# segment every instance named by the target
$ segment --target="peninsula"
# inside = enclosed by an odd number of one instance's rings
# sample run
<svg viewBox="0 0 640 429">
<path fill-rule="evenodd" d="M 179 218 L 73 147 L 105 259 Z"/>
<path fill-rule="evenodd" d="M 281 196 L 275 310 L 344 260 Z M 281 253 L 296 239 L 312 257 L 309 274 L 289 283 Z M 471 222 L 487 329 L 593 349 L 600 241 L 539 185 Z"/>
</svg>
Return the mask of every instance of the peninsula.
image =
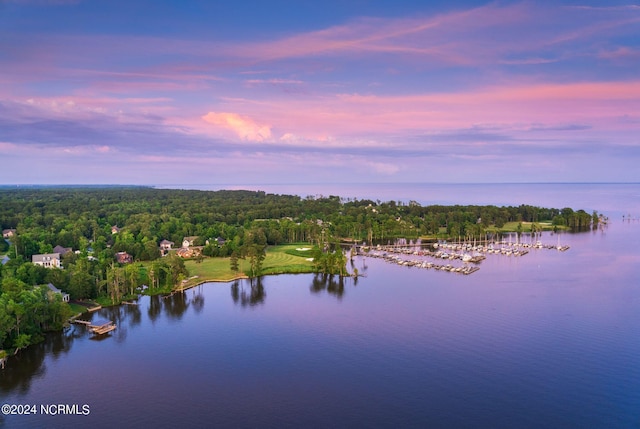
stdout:
<svg viewBox="0 0 640 429">
<path fill-rule="evenodd" d="M 33 187 L 25 189 L 0 189 L 0 225 L 4 234 L 0 246 L 0 349 L 17 350 L 41 339 L 43 331 L 60 329 L 69 316 L 83 308 L 73 304 L 89 300 L 105 305 L 117 304 L 141 294 L 171 293 L 207 281 L 221 281 L 272 274 L 315 272 L 342 276 L 358 274 L 348 272 L 346 251 L 355 246 L 385 244 L 401 239 L 435 243 L 440 240 L 463 242 L 496 240 L 506 232 L 525 234 L 546 230 L 591 228 L 604 220 L 599 214 L 565 208 L 545 208 L 526 205 L 504 207 L 490 206 L 423 206 L 416 202 L 357 200 L 331 196 L 303 197 L 250 191 L 195 191 L 156 189 L 145 187 Z"/>
</svg>

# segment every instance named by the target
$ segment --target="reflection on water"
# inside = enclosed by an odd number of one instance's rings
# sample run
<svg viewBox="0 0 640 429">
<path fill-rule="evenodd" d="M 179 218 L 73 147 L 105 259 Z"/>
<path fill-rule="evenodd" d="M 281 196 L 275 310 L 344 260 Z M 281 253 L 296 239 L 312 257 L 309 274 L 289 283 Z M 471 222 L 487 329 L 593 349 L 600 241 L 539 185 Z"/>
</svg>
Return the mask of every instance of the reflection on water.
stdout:
<svg viewBox="0 0 640 429">
<path fill-rule="evenodd" d="M 45 364 L 45 358 L 49 356 L 56 360 L 68 354 L 75 340 L 88 340 L 98 343 L 112 341 L 119 343 L 125 343 L 130 331 L 143 325 L 143 312 L 140 305 L 122 305 L 110 307 L 103 307 L 98 313 L 85 315 L 90 321 L 93 317 L 112 321 L 116 324 L 117 329 L 105 335 L 97 336 L 92 336 L 84 325 L 71 325 L 62 332 L 58 333 L 50 333 L 45 336 L 45 340 L 22 351 L 17 356 L 10 356 L 6 366 L 8 370 L 0 371 L 0 391 L 10 393 L 28 394 L 32 380 L 47 376 L 47 368 Z M 190 307 L 197 313 L 203 312 L 205 299 L 200 286 L 186 292 L 173 294 L 166 296 L 157 295 L 148 297 L 148 307 L 146 312 L 148 320 L 155 323 L 162 315 L 171 320 L 180 320 Z"/>
<path fill-rule="evenodd" d="M 50 356 L 55 360 L 62 358 L 70 351 L 74 340 L 84 335 L 78 327 L 72 326 L 61 333 L 55 333 L 46 335 L 45 340 L 37 344 L 31 346 L 17 355 L 10 358 L 8 362 L 6 370 L 0 370 L 0 391 L 7 393 L 12 392 L 16 392 L 22 395 L 28 393 L 32 380 L 44 377 L 47 372 L 47 368 L 44 364 L 46 357 Z"/>
<path fill-rule="evenodd" d="M 263 276 L 243 281 L 237 280 L 231 283 L 231 294 L 233 302 L 243 307 L 251 306 L 252 307 L 264 303 L 266 297 L 266 293 L 263 282 Z"/>
<path fill-rule="evenodd" d="M 313 279 L 310 287 L 310 291 L 315 294 L 325 291 L 332 295 L 336 296 L 339 300 L 343 297 L 345 290 L 345 279 L 344 277 L 326 274 L 320 274 L 318 273 L 313 276 Z"/>
</svg>

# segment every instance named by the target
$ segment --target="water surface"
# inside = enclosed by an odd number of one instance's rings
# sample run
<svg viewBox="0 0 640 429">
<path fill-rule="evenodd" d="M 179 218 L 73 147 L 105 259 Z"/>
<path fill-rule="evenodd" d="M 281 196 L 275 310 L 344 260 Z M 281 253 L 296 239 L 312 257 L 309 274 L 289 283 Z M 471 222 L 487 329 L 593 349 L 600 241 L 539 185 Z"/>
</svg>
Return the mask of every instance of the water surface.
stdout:
<svg viewBox="0 0 640 429">
<path fill-rule="evenodd" d="M 640 251 L 640 221 L 622 221 L 622 212 L 640 213 L 635 186 L 604 187 L 588 190 L 574 187 L 535 193 L 528 187 L 531 199 L 553 207 L 564 194 L 568 206 L 615 213 L 608 228 L 577 234 L 544 234 L 541 241 L 571 245 L 570 251 L 538 250 L 521 257 L 490 255 L 471 276 L 391 265 L 377 258 L 357 258 L 353 263 L 366 277 L 341 281 L 308 275 L 267 276 L 259 282 L 211 283 L 168 298 L 143 296 L 139 305 L 104 309 L 93 317 L 115 320 L 119 329 L 101 341 L 92 340 L 80 325 L 18 355 L 0 375 L 0 402 L 16 404 L 89 404 L 89 416 L 4 416 L 2 427 L 105 427 L 143 425 L 158 427 L 490 427 L 494 428 L 585 427 L 640 427 Z M 473 200 L 477 188 L 458 188 Z M 515 198 L 522 188 L 503 192 Z M 573 204 L 594 201 L 590 207 Z M 438 191 L 444 196 L 451 188 Z"/>
</svg>

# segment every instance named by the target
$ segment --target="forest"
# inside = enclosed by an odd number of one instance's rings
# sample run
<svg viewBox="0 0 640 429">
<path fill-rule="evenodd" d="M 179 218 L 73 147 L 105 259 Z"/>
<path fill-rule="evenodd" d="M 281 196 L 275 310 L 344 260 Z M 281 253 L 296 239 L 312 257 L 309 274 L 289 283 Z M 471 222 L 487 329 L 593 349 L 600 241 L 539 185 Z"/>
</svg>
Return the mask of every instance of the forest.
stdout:
<svg viewBox="0 0 640 429">
<path fill-rule="evenodd" d="M 344 241 L 385 242 L 400 238 L 437 237 L 482 237 L 491 228 L 499 228 L 508 222 L 545 222 L 577 230 L 587 228 L 598 222 L 598 213 L 588 214 L 583 210 L 544 208 L 525 205 L 504 207 L 490 206 L 422 206 L 416 202 L 345 199 L 338 196 L 299 196 L 271 194 L 259 191 L 209 191 L 157 189 L 146 187 L 35 187 L 0 189 L 0 229 L 15 232 L 0 242 L 0 302 L 0 349 L 18 349 L 38 340 L 44 331 L 59 329 L 69 316 L 70 308 L 43 286 L 50 283 L 70 294 L 71 299 L 106 299 L 115 303 L 138 292 L 142 284 L 152 291 L 169 291 L 189 275 L 182 258 L 170 251 L 165 257 L 159 246 L 164 239 L 179 248 L 185 237 L 191 237 L 202 250 L 198 257 L 230 257 L 231 264 L 237 264 L 237 258 L 251 258 L 250 277 L 260 275 L 260 262 L 266 246 L 302 242 L 314 245 L 317 271 L 343 275 L 342 265 L 346 260 L 339 251 L 339 243 Z M 70 249 L 62 258 L 61 268 L 48 268 L 32 263 L 32 255 L 51 254 L 57 246 Z M 131 257 L 133 264 L 117 259 L 123 251 Z"/>
</svg>

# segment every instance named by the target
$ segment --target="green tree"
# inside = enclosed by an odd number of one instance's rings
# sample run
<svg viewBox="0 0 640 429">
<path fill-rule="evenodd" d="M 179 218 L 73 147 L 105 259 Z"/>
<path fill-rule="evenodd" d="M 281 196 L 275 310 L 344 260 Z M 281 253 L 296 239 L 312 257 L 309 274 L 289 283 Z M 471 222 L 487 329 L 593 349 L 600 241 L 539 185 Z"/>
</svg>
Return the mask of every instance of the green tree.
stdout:
<svg viewBox="0 0 640 429">
<path fill-rule="evenodd" d="M 236 272 L 240 271 L 239 270 L 239 264 L 238 255 L 235 251 L 231 253 L 230 260 L 230 267 L 231 271 Z"/>
<path fill-rule="evenodd" d="M 253 244 L 248 247 L 247 252 L 247 257 L 249 257 L 250 266 L 249 277 L 256 277 L 260 275 L 262 270 L 262 265 L 264 260 L 266 256 L 265 249 L 264 245 L 257 244 Z"/>
</svg>

